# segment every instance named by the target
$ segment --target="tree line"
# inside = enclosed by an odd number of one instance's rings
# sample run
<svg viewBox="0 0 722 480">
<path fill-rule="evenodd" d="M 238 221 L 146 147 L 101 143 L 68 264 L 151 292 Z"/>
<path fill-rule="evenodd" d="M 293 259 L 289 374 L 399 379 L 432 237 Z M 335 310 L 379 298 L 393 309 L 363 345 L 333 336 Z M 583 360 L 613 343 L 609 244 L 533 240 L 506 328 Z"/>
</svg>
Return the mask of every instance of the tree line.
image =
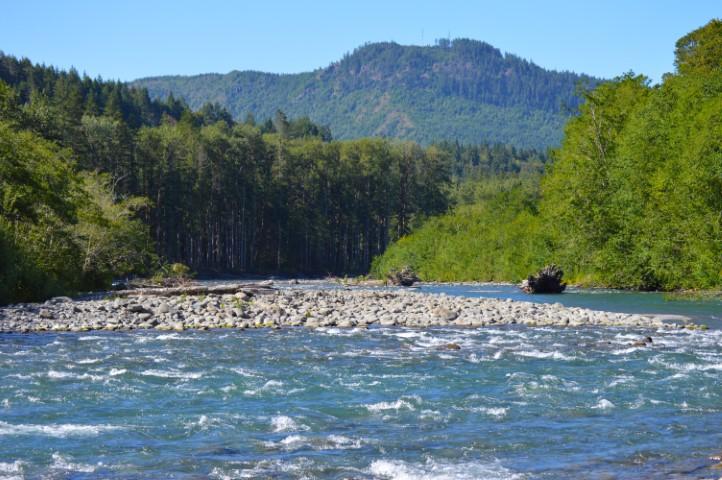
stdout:
<svg viewBox="0 0 722 480">
<path fill-rule="evenodd" d="M 181 262 L 200 272 L 320 274 L 366 274 L 373 258 L 382 253 L 390 242 L 407 234 L 427 216 L 444 213 L 452 202 L 448 187 L 462 176 L 497 170 L 512 170 L 531 157 L 543 163 L 545 156 L 532 151 L 492 145 L 466 146 L 448 143 L 422 147 L 414 143 L 376 138 L 334 142 L 328 127 L 316 125 L 307 117 L 290 119 L 281 111 L 259 123 L 251 115 L 239 123 L 219 104 L 206 104 L 196 112 L 172 96 L 164 101 L 151 100 L 146 90 L 35 64 L 27 60 L 0 54 L 0 81 L 3 89 L 2 132 L 5 147 L 2 170 L 2 240 L 7 252 L 0 276 L 5 289 L 1 300 L 40 298 L 54 292 L 104 287 L 114 276 L 150 272 L 164 262 Z M 103 264 L 89 260 L 92 242 L 102 243 Z M 19 190 L 30 210 L 41 210 L 49 216 L 19 214 Z M 6 175 L 15 165 L 25 169 L 23 175 Z M 50 227 L 59 237 L 44 234 Z M 82 220 L 93 217 L 93 228 Z M 22 272 L 36 272 L 25 279 Z M 83 212 L 92 207 L 95 216 Z"/>
</svg>

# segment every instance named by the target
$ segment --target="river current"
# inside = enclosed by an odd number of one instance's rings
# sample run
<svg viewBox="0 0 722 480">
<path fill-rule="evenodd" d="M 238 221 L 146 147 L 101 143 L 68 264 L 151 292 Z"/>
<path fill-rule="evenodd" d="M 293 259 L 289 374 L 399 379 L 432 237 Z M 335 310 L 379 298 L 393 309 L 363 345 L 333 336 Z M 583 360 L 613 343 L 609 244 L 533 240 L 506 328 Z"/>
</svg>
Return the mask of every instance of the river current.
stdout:
<svg viewBox="0 0 722 480">
<path fill-rule="evenodd" d="M 559 479 L 718 478 L 722 473 L 709 458 L 722 452 L 722 330 L 627 330 L 611 328 L 560 329 L 512 327 L 467 330 L 450 328 L 420 330 L 396 328 L 253 331 L 213 331 L 0 335 L 0 479 L 45 478 L 96 479 L 176 478 L 442 479 Z M 629 345 L 646 335 L 654 339 L 651 348 Z M 471 287 L 458 287 L 461 295 Z"/>
</svg>

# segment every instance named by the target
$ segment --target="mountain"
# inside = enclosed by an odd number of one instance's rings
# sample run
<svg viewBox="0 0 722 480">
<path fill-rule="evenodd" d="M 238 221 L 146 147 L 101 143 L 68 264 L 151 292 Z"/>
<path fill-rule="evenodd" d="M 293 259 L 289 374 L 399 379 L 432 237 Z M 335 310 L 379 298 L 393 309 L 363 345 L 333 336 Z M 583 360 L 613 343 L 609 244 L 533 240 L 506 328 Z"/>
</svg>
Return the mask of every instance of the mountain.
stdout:
<svg viewBox="0 0 722 480">
<path fill-rule="evenodd" d="M 209 102 L 218 103 L 227 108 L 236 119 L 242 120 L 250 113 L 257 119 L 272 118 L 278 108 L 292 117 L 309 116 L 314 122 L 329 125 L 335 137 L 340 139 L 368 136 L 384 136 L 414 140 L 425 144 L 440 140 L 457 140 L 463 143 L 497 142 L 522 147 L 546 148 L 560 143 L 564 123 L 580 101 L 576 95 L 579 83 L 594 86 L 600 80 L 584 75 L 546 70 L 517 56 L 503 52 L 486 43 L 469 39 L 439 40 L 435 46 L 405 46 L 390 42 L 366 44 L 328 67 L 297 74 L 275 74 L 252 71 L 234 71 L 227 74 L 206 74 L 194 76 L 164 76 L 139 79 L 132 84 L 147 88 L 152 98 L 181 97 L 195 110 Z"/>
</svg>

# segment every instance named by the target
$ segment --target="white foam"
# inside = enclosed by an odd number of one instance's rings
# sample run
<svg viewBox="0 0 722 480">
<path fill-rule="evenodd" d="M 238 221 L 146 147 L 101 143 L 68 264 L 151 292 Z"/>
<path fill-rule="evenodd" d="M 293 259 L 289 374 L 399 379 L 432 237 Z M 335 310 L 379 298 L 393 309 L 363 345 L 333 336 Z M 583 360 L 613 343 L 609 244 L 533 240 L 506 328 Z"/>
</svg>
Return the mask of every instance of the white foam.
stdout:
<svg viewBox="0 0 722 480">
<path fill-rule="evenodd" d="M 128 371 L 125 369 L 120 369 L 112 368 L 109 373 L 110 376 L 117 376 L 125 374 Z"/>
<path fill-rule="evenodd" d="M 253 371 L 240 367 L 238 368 L 231 368 L 230 370 L 242 376 L 249 377 L 260 377 L 262 376 Z"/>
<path fill-rule="evenodd" d="M 117 430 L 121 428 L 117 426 L 105 425 L 56 424 L 43 425 L 23 424 L 11 424 L 6 422 L 0 421 L 0 436 L 7 435 L 17 436 L 18 435 L 26 435 L 43 436 L 59 438 L 65 438 L 71 436 L 96 436 L 103 432 Z"/>
<path fill-rule="evenodd" d="M 353 439 L 345 436 L 339 435 L 331 435 L 327 437 L 327 441 L 335 448 L 339 449 L 356 449 L 361 448 L 362 441 L 359 439 Z"/>
<path fill-rule="evenodd" d="M 150 369 L 142 372 L 141 371 L 141 375 L 147 376 L 151 376 L 163 378 L 190 379 L 196 379 L 200 378 L 204 375 L 199 372 L 185 372 L 174 370 L 162 370 Z"/>
<path fill-rule="evenodd" d="M 486 357 L 481 357 L 481 358 L 475 353 L 471 353 L 467 359 L 470 363 L 478 364 L 484 362 L 491 361 L 491 359 Z"/>
<path fill-rule="evenodd" d="M 410 402 L 404 399 L 400 398 L 393 402 L 380 402 L 372 404 L 364 405 L 369 411 L 376 412 L 388 410 L 400 410 L 402 409 L 415 410 L 415 406 Z"/>
<path fill-rule="evenodd" d="M 77 463 L 73 463 L 69 461 L 58 453 L 57 452 L 52 454 L 53 463 L 50 467 L 53 469 L 83 473 L 91 473 L 95 471 L 95 467 L 91 465 Z"/>
<path fill-rule="evenodd" d="M 557 351 L 551 352 L 544 352 L 537 350 L 525 350 L 521 351 L 515 351 L 514 354 L 526 357 L 545 359 L 562 360 L 568 361 L 573 360 L 576 358 L 575 357 L 566 355 L 561 353 Z"/>
<path fill-rule="evenodd" d="M 308 437 L 295 434 L 286 437 L 278 442 L 264 442 L 265 448 L 280 448 L 286 450 L 296 450 L 308 447 L 317 451 L 326 450 L 360 449 L 363 443 L 361 439 L 354 439 L 340 435 L 330 435 L 324 438 L 314 437 Z"/>
<path fill-rule="evenodd" d="M 624 355 L 635 352 L 636 351 L 644 349 L 646 347 L 630 347 L 628 348 L 611 351 L 610 353 L 614 355 Z"/>
<path fill-rule="evenodd" d="M 520 480 L 526 478 L 524 475 L 512 472 L 504 467 L 496 460 L 487 463 L 477 462 L 455 463 L 434 461 L 429 459 L 424 464 L 418 463 L 414 464 L 398 460 L 389 460 L 384 459 L 374 461 L 369 468 L 369 473 L 384 479 L 393 480 L 473 480 L 479 479 L 492 480 Z"/>
<path fill-rule="evenodd" d="M 221 423 L 220 419 L 201 414 L 197 420 L 193 420 L 184 422 L 183 425 L 187 430 L 207 430 L 212 427 L 220 425 Z"/>
<path fill-rule="evenodd" d="M 478 411 L 494 418 L 499 419 L 506 417 L 508 412 L 508 408 L 500 407 L 478 407 Z"/>
<path fill-rule="evenodd" d="M 47 372 L 47 377 L 51 379 L 69 379 L 82 380 L 101 381 L 105 379 L 103 376 L 89 374 L 87 373 L 82 374 L 78 374 L 70 372 L 64 372 L 52 370 Z"/>
<path fill-rule="evenodd" d="M 660 356 L 649 358 L 649 363 L 663 366 L 666 368 L 680 372 L 707 371 L 722 371 L 722 362 L 701 364 L 693 363 L 682 363 L 666 362 L 661 359 Z"/>
<path fill-rule="evenodd" d="M 155 340 L 159 340 L 163 341 L 168 340 L 196 340 L 196 338 L 191 336 L 186 335 L 182 335 L 178 333 L 171 333 L 167 334 L 161 334 L 150 338 L 154 338 Z"/>
<path fill-rule="evenodd" d="M 269 391 L 279 391 L 283 385 L 283 382 L 276 380 L 268 380 L 264 385 L 257 389 L 249 389 L 244 391 L 245 395 L 253 396 L 258 394 Z"/>
<path fill-rule="evenodd" d="M 310 428 L 306 425 L 298 424 L 293 418 L 283 415 L 272 417 L 271 422 L 274 432 L 291 432 L 303 430 L 307 430 Z"/>
<path fill-rule="evenodd" d="M 305 479 L 310 478 L 305 474 L 313 464 L 311 460 L 304 457 L 287 460 L 273 459 L 275 460 L 261 460 L 254 464 L 252 468 L 241 469 L 239 468 L 229 468 L 229 464 L 222 467 L 215 467 L 210 473 L 209 477 L 214 479 L 225 480 L 267 478 L 273 478 L 278 477 L 279 472 L 291 474 L 293 478 L 301 478 Z"/>
<path fill-rule="evenodd" d="M 198 426 L 204 429 L 209 427 L 212 423 L 212 421 L 205 415 L 201 415 L 198 420 L 197 423 Z"/>
<path fill-rule="evenodd" d="M 608 388 L 612 388 L 617 386 L 620 385 L 627 384 L 635 380 L 635 377 L 634 377 L 630 375 L 621 375 L 616 377 L 608 384 Z"/>
<path fill-rule="evenodd" d="M 444 415 L 440 411 L 436 410 L 425 409 L 420 412 L 419 417 L 420 419 L 425 420 L 440 421 L 444 419 Z"/>
<path fill-rule="evenodd" d="M 606 399 L 602 398 L 603 399 L 600 399 L 596 405 L 591 408 L 597 409 L 604 410 L 609 410 L 615 408 L 615 405 L 610 401 Z"/>
<path fill-rule="evenodd" d="M 11 463 L 0 462 L 0 473 L 5 474 L 19 474 L 23 473 L 25 462 L 17 460 Z"/>
<path fill-rule="evenodd" d="M 395 333 L 396 332 L 388 334 L 394 336 L 401 338 L 421 338 L 426 336 L 424 332 L 410 331 L 403 331 L 405 332 Z"/>
<path fill-rule="evenodd" d="M 101 362 L 103 360 L 100 358 L 86 358 L 88 359 L 83 359 L 79 360 L 76 362 L 74 363 L 81 364 L 93 364 Z"/>
</svg>

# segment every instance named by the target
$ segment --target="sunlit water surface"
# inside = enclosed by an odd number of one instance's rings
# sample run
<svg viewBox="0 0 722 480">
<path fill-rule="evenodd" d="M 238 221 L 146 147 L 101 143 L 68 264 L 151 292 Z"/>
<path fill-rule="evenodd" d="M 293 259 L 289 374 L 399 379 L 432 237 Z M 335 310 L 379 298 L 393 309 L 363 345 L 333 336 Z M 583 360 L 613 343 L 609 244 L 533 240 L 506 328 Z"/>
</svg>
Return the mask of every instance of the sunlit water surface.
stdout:
<svg viewBox="0 0 722 480">
<path fill-rule="evenodd" d="M 527 328 L 515 326 L 506 328 L 415 330 L 411 329 L 236 331 L 0 335 L 0 478 L 207 478 L 500 479 L 717 478 L 721 475 L 709 457 L 722 451 L 722 330 L 693 331 Z M 633 347 L 628 344 L 647 334 L 654 338 L 652 348 Z M 460 350 L 444 349 L 453 342 Z M 429 290 L 451 287 L 422 287 Z"/>
</svg>

